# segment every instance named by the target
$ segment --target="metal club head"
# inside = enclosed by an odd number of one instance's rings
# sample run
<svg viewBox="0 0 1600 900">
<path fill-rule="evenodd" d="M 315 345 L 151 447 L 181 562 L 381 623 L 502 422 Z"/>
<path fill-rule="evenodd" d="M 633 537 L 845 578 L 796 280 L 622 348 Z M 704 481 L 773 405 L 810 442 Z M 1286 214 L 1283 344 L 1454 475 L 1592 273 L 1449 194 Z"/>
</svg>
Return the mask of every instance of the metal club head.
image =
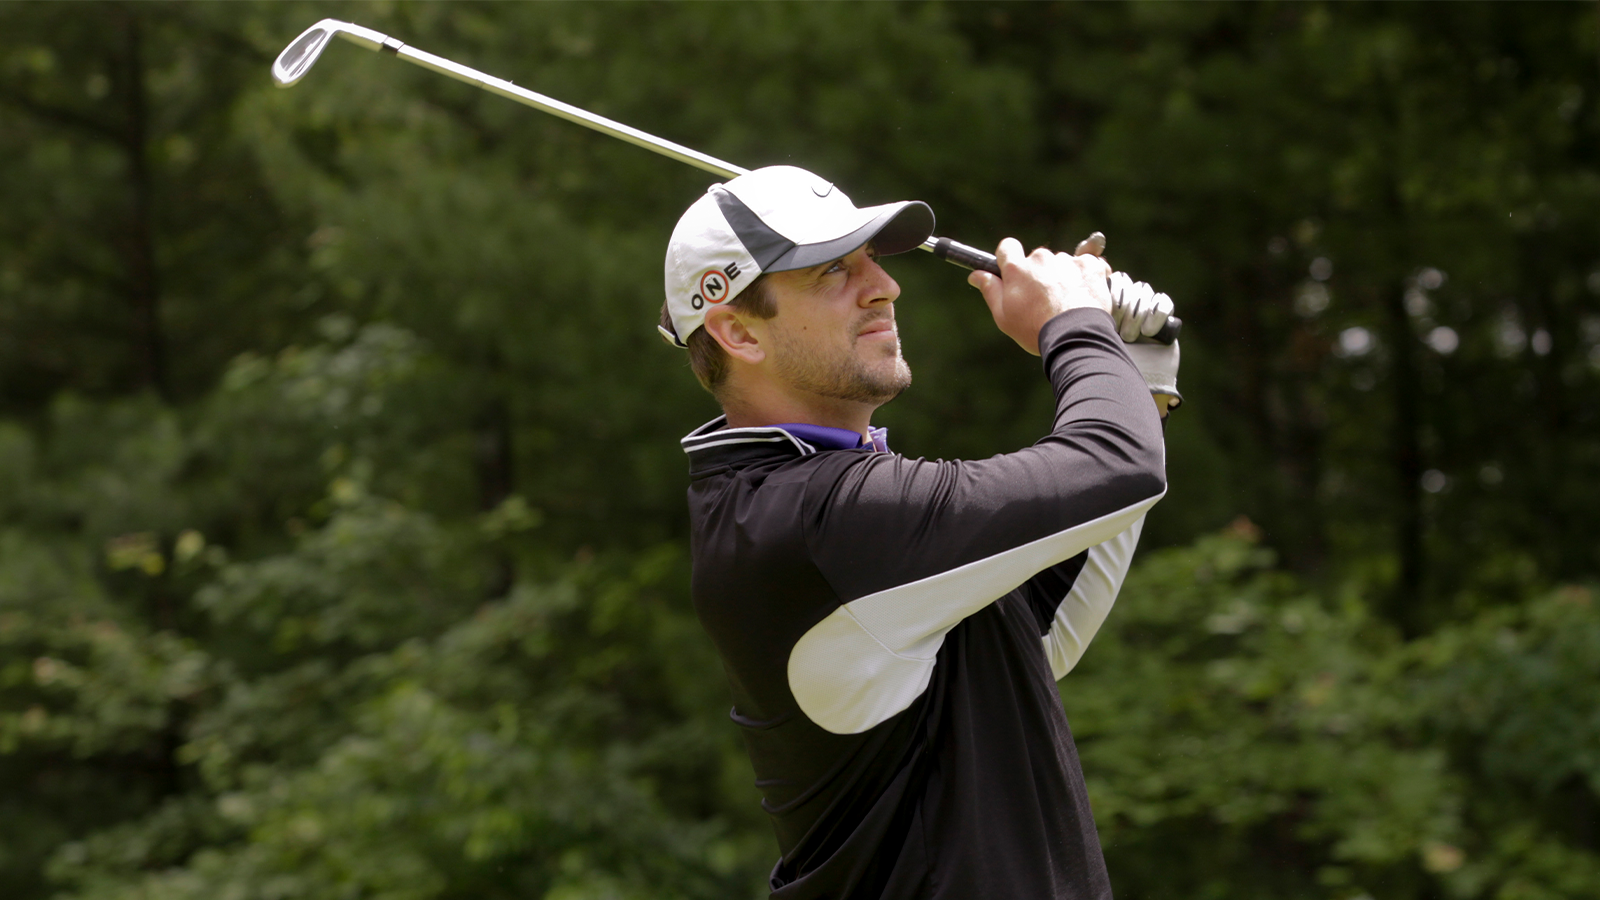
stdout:
<svg viewBox="0 0 1600 900">
<path fill-rule="evenodd" d="M 291 87 L 312 67 L 333 37 L 337 35 L 369 50 L 378 50 L 388 39 L 386 35 L 364 27 L 329 18 L 319 21 L 301 34 L 284 49 L 273 63 L 271 69 L 273 80 L 280 87 Z"/>
</svg>

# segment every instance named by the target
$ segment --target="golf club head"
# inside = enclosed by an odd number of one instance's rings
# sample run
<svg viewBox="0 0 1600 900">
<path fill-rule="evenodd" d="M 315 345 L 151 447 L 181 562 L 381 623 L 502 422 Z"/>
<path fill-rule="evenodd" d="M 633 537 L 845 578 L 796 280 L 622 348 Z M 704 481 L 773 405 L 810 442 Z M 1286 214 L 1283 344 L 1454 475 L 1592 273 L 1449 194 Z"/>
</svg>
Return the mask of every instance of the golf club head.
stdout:
<svg viewBox="0 0 1600 900">
<path fill-rule="evenodd" d="M 287 46 L 272 64 L 271 70 L 274 83 L 280 87 L 291 87 L 312 67 L 333 37 L 337 35 L 367 49 L 378 50 L 387 39 L 386 35 L 361 26 L 329 18 L 320 21 L 306 30 Z"/>
</svg>

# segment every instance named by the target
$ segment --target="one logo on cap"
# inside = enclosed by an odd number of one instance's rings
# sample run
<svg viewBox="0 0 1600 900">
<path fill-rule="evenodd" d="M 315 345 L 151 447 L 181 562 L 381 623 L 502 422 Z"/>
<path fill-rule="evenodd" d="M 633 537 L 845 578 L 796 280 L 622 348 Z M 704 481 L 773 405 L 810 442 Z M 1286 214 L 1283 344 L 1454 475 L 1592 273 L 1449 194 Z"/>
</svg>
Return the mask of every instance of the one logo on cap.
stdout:
<svg viewBox="0 0 1600 900">
<path fill-rule="evenodd" d="M 707 303 L 715 305 L 731 297 L 731 283 L 741 273 L 737 263 L 730 263 L 722 269 L 709 269 L 700 276 L 698 286 L 699 290 L 691 298 L 692 309 L 701 310 Z"/>
</svg>

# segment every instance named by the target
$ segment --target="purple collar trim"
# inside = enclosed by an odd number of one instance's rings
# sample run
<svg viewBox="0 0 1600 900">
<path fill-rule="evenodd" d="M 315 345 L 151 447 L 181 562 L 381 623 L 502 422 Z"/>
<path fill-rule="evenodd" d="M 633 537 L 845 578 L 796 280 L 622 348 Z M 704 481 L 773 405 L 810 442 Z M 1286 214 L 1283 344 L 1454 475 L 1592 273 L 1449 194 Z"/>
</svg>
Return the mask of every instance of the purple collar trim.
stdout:
<svg viewBox="0 0 1600 900">
<path fill-rule="evenodd" d="M 878 452 L 888 452 L 887 441 L 887 428 L 869 427 L 870 443 L 857 433 L 846 429 L 802 423 L 781 423 L 771 427 L 779 428 L 821 449 L 863 449 L 870 448 Z"/>
</svg>

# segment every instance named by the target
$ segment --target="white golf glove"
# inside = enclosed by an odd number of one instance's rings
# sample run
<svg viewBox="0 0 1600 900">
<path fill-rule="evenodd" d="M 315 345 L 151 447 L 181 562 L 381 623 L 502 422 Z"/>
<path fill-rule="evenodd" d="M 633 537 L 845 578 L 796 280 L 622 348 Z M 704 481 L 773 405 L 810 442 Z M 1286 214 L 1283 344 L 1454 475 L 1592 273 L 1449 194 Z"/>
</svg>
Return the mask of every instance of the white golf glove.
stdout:
<svg viewBox="0 0 1600 900">
<path fill-rule="evenodd" d="M 1174 310 L 1172 301 L 1168 295 L 1156 292 L 1148 283 L 1134 281 L 1127 275 L 1121 272 L 1113 272 L 1108 278 L 1113 302 L 1111 314 L 1120 335 L 1125 342 L 1132 343 L 1140 338 L 1153 336 L 1163 327 Z"/>
<path fill-rule="evenodd" d="M 1168 411 L 1177 408 L 1183 401 L 1177 387 L 1177 379 L 1180 357 L 1179 342 L 1175 340 L 1170 346 L 1146 340 L 1125 344 L 1124 348 L 1144 378 L 1153 395 L 1166 394 L 1173 398 L 1167 407 Z"/>
<path fill-rule="evenodd" d="M 1113 304 L 1111 315 L 1127 352 L 1160 405 L 1162 394 L 1170 397 L 1162 411 L 1163 416 L 1183 403 L 1176 384 L 1181 351 L 1177 342 L 1165 346 L 1150 339 L 1165 326 L 1174 309 L 1171 298 L 1164 293 L 1157 293 L 1148 283 L 1136 282 L 1124 273 L 1114 271 L 1108 279 Z M 1074 253 L 1102 256 L 1106 245 L 1105 235 L 1097 231 L 1079 244 Z"/>
</svg>

